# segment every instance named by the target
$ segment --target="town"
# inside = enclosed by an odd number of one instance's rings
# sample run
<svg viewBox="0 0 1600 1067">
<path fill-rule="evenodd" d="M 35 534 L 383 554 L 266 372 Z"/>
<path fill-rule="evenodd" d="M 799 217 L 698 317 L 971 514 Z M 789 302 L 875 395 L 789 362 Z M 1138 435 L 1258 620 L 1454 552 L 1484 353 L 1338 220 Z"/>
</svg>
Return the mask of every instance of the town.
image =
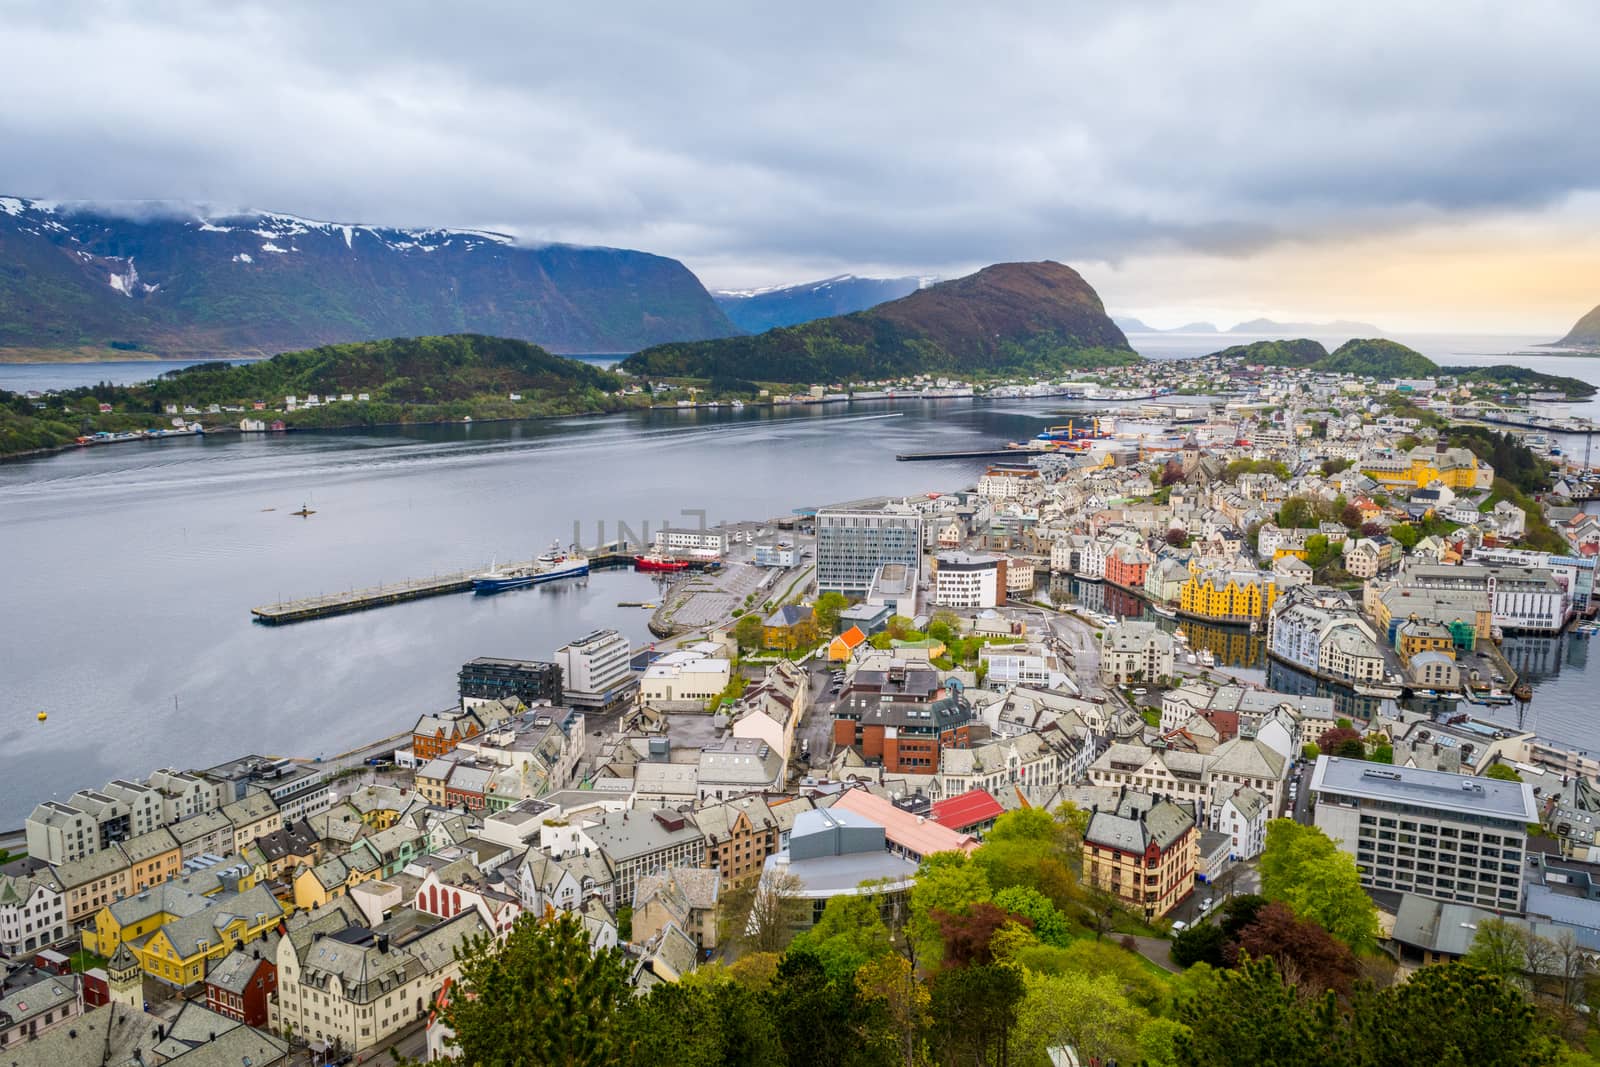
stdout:
<svg viewBox="0 0 1600 1067">
<path fill-rule="evenodd" d="M 1586 749 L 1516 725 L 1535 695 L 1506 643 L 1518 635 L 1593 634 L 1600 517 L 1584 510 L 1594 473 L 1523 418 L 1517 435 L 1490 425 L 1539 400 L 1468 382 L 1365 378 L 1212 359 L 1120 369 L 1103 385 L 1162 402 L 1071 421 L 1014 445 L 968 488 L 804 507 L 781 519 L 656 532 L 649 559 L 697 567 L 668 575 L 648 647 L 603 629 L 521 659 L 482 657 L 460 666 L 454 705 L 396 710 L 395 735 L 329 760 L 250 754 L 213 767 L 141 771 L 37 804 L 0 868 L 0 1049 L 15 1064 L 135 1060 L 146 1063 L 458 1056 L 450 1006 L 475 947 L 568 915 L 595 953 L 618 953 L 640 998 L 699 971 L 740 972 L 741 963 L 878 925 L 908 974 L 945 959 L 1059 958 L 1037 978 L 1050 998 L 1059 974 L 1130 967 L 1146 986 L 1255 955 L 1337 991 L 1358 971 L 1390 983 L 1441 961 L 1494 959 L 1579 1041 L 1600 949 L 1600 764 Z M 1109 1036 L 1016 1023 L 1018 1033 L 1080 1061 L 1171 1062 L 1145 1034 L 1188 1025 L 1122 992 L 1123 1025 Z M 1265 919 L 1314 926 L 1344 954 L 1337 978 L 1322 978 Z M 1357 924 L 1283 873 L 1294 849 L 1317 879 L 1360 889 Z"/>
</svg>

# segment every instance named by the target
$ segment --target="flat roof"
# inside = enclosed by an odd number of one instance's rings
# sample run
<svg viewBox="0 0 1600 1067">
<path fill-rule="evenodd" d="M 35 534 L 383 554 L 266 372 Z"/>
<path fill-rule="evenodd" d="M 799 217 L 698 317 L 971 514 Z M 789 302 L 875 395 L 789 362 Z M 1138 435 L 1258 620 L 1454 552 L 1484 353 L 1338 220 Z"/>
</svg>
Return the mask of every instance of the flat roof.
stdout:
<svg viewBox="0 0 1600 1067">
<path fill-rule="evenodd" d="M 1539 822 L 1539 817 L 1530 786 L 1520 782 L 1395 766 L 1339 757 L 1318 756 L 1310 788 L 1317 793 L 1325 792 L 1367 799 L 1414 805 L 1469 815 L 1496 817 L 1525 824 Z"/>
</svg>

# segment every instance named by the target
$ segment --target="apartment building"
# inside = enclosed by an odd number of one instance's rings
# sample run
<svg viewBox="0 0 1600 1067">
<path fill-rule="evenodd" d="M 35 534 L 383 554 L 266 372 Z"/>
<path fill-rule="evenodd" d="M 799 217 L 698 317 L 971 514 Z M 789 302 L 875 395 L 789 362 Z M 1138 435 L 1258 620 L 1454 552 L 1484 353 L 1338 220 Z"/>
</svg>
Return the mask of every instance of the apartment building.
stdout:
<svg viewBox="0 0 1600 1067">
<path fill-rule="evenodd" d="M 1357 861 L 1363 885 L 1380 890 L 1415 893 L 1437 899 L 1511 911 L 1521 910 L 1523 899 L 1522 871 L 1527 847 L 1527 825 L 1540 822 L 1531 788 L 1528 784 L 1324 756 L 1317 759 L 1310 787 L 1316 802 L 1316 825 Z"/>
<path fill-rule="evenodd" d="M 923 515 L 903 502 L 879 499 L 821 508 L 816 515 L 817 592 L 837 591 L 853 596 L 863 596 L 869 592 L 881 567 L 895 563 L 906 568 L 911 580 L 904 585 L 914 593 L 921 560 Z"/>
</svg>

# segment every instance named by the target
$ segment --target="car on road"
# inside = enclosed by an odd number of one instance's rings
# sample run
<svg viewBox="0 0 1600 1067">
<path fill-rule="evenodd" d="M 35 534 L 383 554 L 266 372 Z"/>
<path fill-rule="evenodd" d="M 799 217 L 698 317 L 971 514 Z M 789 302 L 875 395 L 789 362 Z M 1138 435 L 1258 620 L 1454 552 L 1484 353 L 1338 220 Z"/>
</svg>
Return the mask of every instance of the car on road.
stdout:
<svg viewBox="0 0 1600 1067">
<path fill-rule="evenodd" d="M 1199 911 L 1202 913 L 1208 912 L 1212 907 L 1214 903 L 1214 899 L 1208 897 L 1201 901 L 1199 907 Z"/>
<path fill-rule="evenodd" d="M 1132 694 L 1136 696 L 1142 696 L 1147 695 L 1149 689 L 1141 687 L 1139 688 L 1135 688 L 1131 690 Z"/>
<path fill-rule="evenodd" d="M 1188 928 L 1188 924 L 1181 920 L 1175 920 L 1172 924 L 1172 933 L 1180 933 Z"/>
</svg>

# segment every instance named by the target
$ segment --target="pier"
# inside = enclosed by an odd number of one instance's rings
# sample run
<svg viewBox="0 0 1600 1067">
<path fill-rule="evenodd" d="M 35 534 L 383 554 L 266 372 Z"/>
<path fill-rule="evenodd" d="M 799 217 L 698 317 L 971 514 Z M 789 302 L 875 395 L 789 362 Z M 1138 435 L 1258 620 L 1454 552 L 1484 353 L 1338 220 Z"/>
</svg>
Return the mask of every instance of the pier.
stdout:
<svg viewBox="0 0 1600 1067">
<path fill-rule="evenodd" d="M 440 595 L 472 591 L 472 577 L 491 569 L 486 566 L 469 570 L 385 584 L 379 586 L 301 598 L 252 608 L 251 613 L 255 621 L 268 625 L 281 625 L 346 614 Z M 586 553 L 590 571 L 632 568 L 637 549 L 620 545 L 609 545 Z M 508 566 L 532 566 L 532 560 Z M 704 569 L 705 563 L 692 569 Z"/>
<path fill-rule="evenodd" d="M 983 450 L 936 452 L 925 452 L 897 454 L 896 459 L 903 462 L 949 460 L 1007 458 L 1027 458 L 1037 455 L 1051 454 L 1044 450 L 1016 449 L 989 449 Z"/>
</svg>

